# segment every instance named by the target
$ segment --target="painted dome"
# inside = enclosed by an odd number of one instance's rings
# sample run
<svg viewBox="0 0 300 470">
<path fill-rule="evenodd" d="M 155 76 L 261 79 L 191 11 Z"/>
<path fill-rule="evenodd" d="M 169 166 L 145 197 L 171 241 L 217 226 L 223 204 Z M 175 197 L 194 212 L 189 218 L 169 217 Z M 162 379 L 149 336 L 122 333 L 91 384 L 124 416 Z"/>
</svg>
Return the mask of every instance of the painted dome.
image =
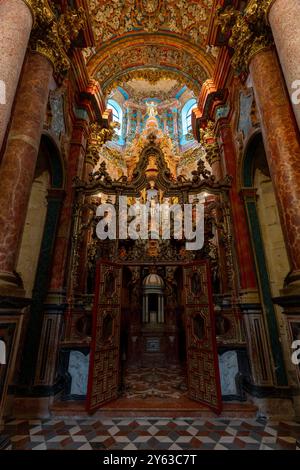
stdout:
<svg viewBox="0 0 300 470">
<path fill-rule="evenodd" d="M 164 282 L 162 278 L 158 275 L 154 273 L 150 273 L 152 274 L 147 275 L 143 282 L 144 287 L 155 287 L 164 288 Z"/>
</svg>

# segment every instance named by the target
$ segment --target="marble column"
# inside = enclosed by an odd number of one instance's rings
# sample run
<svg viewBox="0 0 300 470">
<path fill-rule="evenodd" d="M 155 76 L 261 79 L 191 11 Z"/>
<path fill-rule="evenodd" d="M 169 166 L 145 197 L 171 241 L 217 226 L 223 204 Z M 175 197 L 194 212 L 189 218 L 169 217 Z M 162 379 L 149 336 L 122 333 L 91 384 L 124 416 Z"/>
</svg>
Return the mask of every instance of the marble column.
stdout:
<svg viewBox="0 0 300 470">
<path fill-rule="evenodd" d="M 143 302 L 142 309 L 142 315 L 143 323 L 145 323 L 146 313 L 146 299 L 145 295 L 143 295 L 142 302 Z"/>
<path fill-rule="evenodd" d="M 214 177 L 215 175 L 215 181 L 219 181 L 222 179 L 223 175 L 222 169 L 220 156 L 215 155 L 210 161 L 211 168 L 211 172 Z"/>
<path fill-rule="evenodd" d="M 173 121 L 173 128 L 174 136 L 178 137 L 178 113 L 177 109 L 176 109 L 172 111 Z"/>
<path fill-rule="evenodd" d="M 18 254 L 19 245 L 23 230 L 39 147 L 49 92 L 50 81 L 53 70 L 51 63 L 42 55 L 28 52 L 25 60 L 16 100 L 10 131 L 8 137 L 6 149 L 0 169 L 1 188 L 0 193 L 0 224 L 3 228 L 0 232 L 0 294 L 12 294 L 20 283 L 14 273 Z M 21 295 L 21 288 L 16 291 Z"/>
<path fill-rule="evenodd" d="M 84 158 L 87 144 L 88 132 L 88 122 L 84 120 L 79 120 L 75 122 L 72 134 L 70 145 L 66 179 L 66 196 L 61 214 L 57 238 L 55 244 L 54 256 L 52 264 L 49 293 L 51 296 L 60 295 L 64 286 L 65 269 L 71 229 L 74 198 L 73 182 L 73 178 L 77 176 L 81 177 L 84 170 Z"/>
<path fill-rule="evenodd" d="M 28 43 L 33 22 L 32 14 L 28 6 L 21 0 L 3 0 L 0 3 L 0 16 L 1 20 L 0 33 L 0 151 L 2 146 L 8 124 L 10 119 L 12 107 Z"/>
<path fill-rule="evenodd" d="M 247 221 L 243 201 L 238 192 L 237 171 L 237 162 L 236 149 L 234 144 L 232 132 L 230 124 L 226 119 L 220 119 L 218 123 L 218 127 L 223 147 L 224 158 L 227 171 L 233 178 L 232 186 L 230 190 L 230 198 L 232 211 L 233 225 L 235 236 L 235 243 L 239 265 L 240 277 L 240 287 L 246 297 L 257 291 L 257 287 L 255 269 L 251 246 Z"/>
<path fill-rule="evenodd" d="M 270 171 L 278 203 L 278 207 L 290 262 L 291 270 L 287 282 L 300 290 L 300 147 L 299 132 L 295 120 L 276 53 L 272 47 L 261 51 L 252 56 L 249 67 L 256 99 L 261 118 L 262 132 Z"/>
<path fill-rule="evenodd" d="M 138 109 L 137 112 L 137 123 L 136 132 L 138 135 L 141 131 L 141 125 L 142 115 L 141 110 Z"/>
<path fill-rule="evenodd" d="M 132 111 L 130 107 L 127 107 L 127 130 L 126 135 L 128 136 L 130 133 L 131 129 L 131 125 Z"/>
<path fill-rule="evenodd" d="M 167 112 L 166 110 L 163 114 L 162 118 L 163 124 L 163 129 L 166 134 L 168 132 L 167 119 Z"/>
<path fill-rule="evenodd" d="M 288 90 L 299 129 L 300 129 L 300 4 L 299 0 L 272 0 L 268 13 L 268 18 L 272 31 Z M 299 91 L 296 94 L 296 86 Z"/>
</svg>

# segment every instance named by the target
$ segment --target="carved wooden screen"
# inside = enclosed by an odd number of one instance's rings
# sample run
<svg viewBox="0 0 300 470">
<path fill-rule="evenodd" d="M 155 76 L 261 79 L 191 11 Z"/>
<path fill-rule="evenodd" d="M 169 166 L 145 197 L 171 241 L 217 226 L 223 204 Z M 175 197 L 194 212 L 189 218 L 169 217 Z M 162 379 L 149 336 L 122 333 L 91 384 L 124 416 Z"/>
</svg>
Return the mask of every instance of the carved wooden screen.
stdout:
<svg viewBox="0 0 300 470">
<path fill-rule="evenodd" d="M 95 410 L 103 404 L 117 397 L 119 380 L 119 362 L 120 340 L 120 312 L 122 272 L 122 268 L 118 265 L 105 261 L 100 261 L 97 266 L 95 296 L 93 312 L 93 328 L 91 348 L 87 401 L 87 408 L 90 412 Z"/>
<path fill-rule="evenodd" d="M 207 405 L 217 412 L 221 412 L 221 393 L 217 351 L 211 287 L 211 281 L 209 265 L 206 261 L 202 261 L 183 266 L 184 278 L 185 325 L 186 331 L 187 365 L 189 393 L 190 398 Z"/>
</svg>

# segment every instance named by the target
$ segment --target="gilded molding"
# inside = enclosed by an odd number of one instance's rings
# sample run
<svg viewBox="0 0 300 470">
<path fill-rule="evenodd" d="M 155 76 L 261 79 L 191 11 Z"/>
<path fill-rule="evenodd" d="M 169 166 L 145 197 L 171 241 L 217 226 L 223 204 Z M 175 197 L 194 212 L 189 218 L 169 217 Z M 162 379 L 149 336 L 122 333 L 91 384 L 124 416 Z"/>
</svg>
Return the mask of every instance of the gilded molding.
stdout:
<svg viewBox="0 0 300 470">
<path fill-rule="evenodd" d="M 47 0 L 23 0 L 31 10 L 34 18 L 34 23 L 30 39 L 30 48 L 33 52 L 37 52 L 47 58 L 52 64 L 54 68 L 54 73 L 59 77 L 63 77 L 67 72 L 70 66 L 69 59 L 67 53 L 72 43 L 76 38 L 83 27 L 85 23 L 85 14 L 82 8 L 75 10 L 68 8 L 61 15 L 57 15 L 52 8 L 51 3 Z"/>
<path fill-rule="evenodd" d="M 206 153 L 206 158 L 211 167 L 216 161 L 220 161 L 220 151 L 215 132 L 215 125 L 213 121 L 209 121 L 205 129 L 200 129 L 200 142 L 204 148 Z"/>
<path fill-rule="evenodd" d="M 112 139 L 115 134 L 115 128 L 119 126 L 120 123 L 112 122 L 108 128 L 103 128 L 100 124 L 96 123 L 92 123 L 90 127 L 90 135 L 88 140 L 88 144 L 85 158 L 85 162 L 88 163 L 94 167 L 97 165 L 100 159 L 100 150 L 103 145 L 108 141 L 112 140 Z"/>
<path fill-rule="evenodd" d="M 106 69 L 108 74 L 110 72 L 116 62 L 119 64 L 120 70 L 117 76 L 110 82 L 106 85 L 107 82 L 103 82 L 103 76 L 100 71 L 98 71 L 96 77 L 102 85 L 103 90 L 105 90 L 106 94 L 110 93 L 113 89 L 122 84 L 133 79 L 138 80 L 146 80 L 153 84 L 157 83 L 159 80 L 168 78 L 175 79 L 180 83 L 187 86 L 194 91 L 197 96 L 201 87 L 199 82 L 198 83 L 190 77 L 181 74 L 179 70 L 168 70 L 157 68 L 153 65 L 148 68 L 145 64 L 145 69 L 127 70 L 121 70 L 124 63 L 124 57 L 120 57 L 111 58 L 109 65 L 105 64 Z M 198 74 L 198 79 L 204 82 L 206 78 L 203 72 Z M 194 62 L 193 69 L 195 70 L 198 64 Z M 157 58 L 157 64 L 159 59 Z"/>
<path fill-rule="evenodd" d="M 244 11 L 237 11 L 232 7 L 220 8 L 218 11 L 219 22 L 223 33 L 231 31 L 231 35 L 229 39 L 229 45 L 234 51 L 232 59 L 232 67 L 239 73 L 246 71 L 252 58 L 258 53 L 273 46 L 273 38 L 272 33 L 267 21 L 266 13 L 274 0 L 251 0 Z"/>
<path fill-rule="evenodd" d="M 22 0 L 24 4 L 25 3 L 27 5 L 31 12 L 33 17 L 33 21 L 35 18 L 35 5 L 34 5 L 36 1 L 37 0 Z"/>
<path fill-rule="evenodd" d="M 266 18 L 266 20 L 269 24 L 269 14 L 271 9 L 274 4 L 275 4 L 276 0 L 265 0 L 266 5 L 265 12 Z"/>
</svg>

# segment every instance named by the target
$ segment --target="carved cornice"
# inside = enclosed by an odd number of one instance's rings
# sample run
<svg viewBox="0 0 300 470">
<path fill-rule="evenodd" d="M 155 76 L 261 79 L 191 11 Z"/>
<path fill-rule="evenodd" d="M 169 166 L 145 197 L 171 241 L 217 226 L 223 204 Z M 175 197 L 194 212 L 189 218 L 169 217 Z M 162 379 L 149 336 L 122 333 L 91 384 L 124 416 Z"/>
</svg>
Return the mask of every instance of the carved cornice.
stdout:
<svg viewBox="0 0 300 470">
<path fill-rule="evenodd" d="M 75 10 L 68 8 L 61 14 L 56 14 L 49 0 L 23 0 L 30 9 L 33 15 L 34 22 L 30 40 L 30 49 L 46 57 L 53 65 L 55 75 L 60 78 L 64 76 L 70 67 L 69 60 L 67 53 L 72 43 L 77 37 L 85 22 L 84 10 L 81 8 Z"/>
<path fill-rule="evenodd" d="M 232 59 L 232 67 L 239 73 L 247 70 L 250 62 L 254 55 L 273 45 L 273 38 L 272 33 L 267 21 L 267 13 L 273 1 L 274 0 L 251 0 L 244 11 L 239 11 L 230 6 L 218 10 L 219 21 L 222 27 L 222 33 L 231 31 L 231 35 L 229 39 L 229 45 L 234 51 Z"/>
<path fill-rule="evenodd" d="M 215 181 L 215 177 L 206 168 L 203 160 L 200 158 L 197 163 L 197 169 L 192 172 L 192 178 L 188 179 L 179 175 L 175 181 L 165 161 L 164 155 L 159 146 L 150 142 L 143 150 L 136 168 L 133 174 L 133 178 L 129 181 L 127 176 L 124 175 L 117 179 L 112 179 L 107 170 L 105 161 L 101 162 L 99 169 L 95 172 L 90 174 L 90 178 L 89 182 L 82 181 L 78 177 L 74 179 L 74 185 L 77 192 L 84 192 L 90 195 L 96 194 L 100 192 L 106 194 L 113 194 L 122 193 L 122 195 L 127 195 L 139 197 L 140 191 L 147 186 L 148 181 L 146 173 L 149 162 L 149 158 L 156 154 L 158 174 L 154 177 L 158 189 L 163 189 L 166 197 L 177 196 L 185 191 L 197 194 L 204 189 L 210 192 L 228 191 L 232 183 L 231 176 L 226 175 L 224 179 L 220 181 Z"/>
</svg>

